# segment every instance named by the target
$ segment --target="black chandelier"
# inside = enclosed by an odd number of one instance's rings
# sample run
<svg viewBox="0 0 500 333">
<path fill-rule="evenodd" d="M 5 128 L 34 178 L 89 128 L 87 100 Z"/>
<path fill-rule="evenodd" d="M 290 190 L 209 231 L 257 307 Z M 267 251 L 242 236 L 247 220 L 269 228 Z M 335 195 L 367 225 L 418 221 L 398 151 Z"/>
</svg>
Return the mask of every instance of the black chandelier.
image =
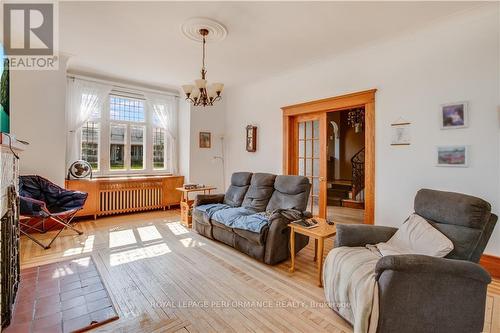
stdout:
<svg viewBox="0 0 500 333">
<path fill-rule="evenodd" d="M 201 79 L 195 80 L 195 85 L 183 85 L 182 87 L 186 95 L 186 100 L 190 102 L 195 106 L 213 106 L 213 103 L 222 99 L 221 93 L 225 84 L 219 83 L 214 83 L 209 85 L 206 80 L 205 55 L 205 51 L 206 37 L 209 33 L 209 29 L 200 29 L 199 33 L 202 37 L 203 48 L 202 59 Z"/>
</svg>

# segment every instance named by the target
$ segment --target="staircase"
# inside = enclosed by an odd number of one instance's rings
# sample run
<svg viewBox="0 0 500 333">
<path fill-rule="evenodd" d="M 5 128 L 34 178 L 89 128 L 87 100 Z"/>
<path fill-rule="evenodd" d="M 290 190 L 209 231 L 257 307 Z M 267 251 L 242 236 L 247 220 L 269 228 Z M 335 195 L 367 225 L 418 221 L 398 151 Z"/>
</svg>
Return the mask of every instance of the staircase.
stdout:
<svg viewBox="0 0 500 333">
<path fill-rule="evenodd" d="M 347 207 L 353 208 L 364 209 L 364 199 L 365 177 L 364 173 L 365 159 L 365 149 L 364 147 L 359 151 L 351 158 L 352 170 L 352 192 L 350 198 L 342 201 L 342 206 Z"/>
<path fill-rule="evenodd" d="M 346 181 L 338 180 L 329 184 L 327 191 L 327 206 L 342 206 L 342 200 L 348 199 L 350 198 L 350 194 L 352 190 L 352 186 L 351 181 Z"/>
<path fill-rule="evenodd" d="M 364 209 L 364 189 L 365 185 L 364 180 L 365 148 L 363 148 L 355 154 L 351 159 L 352 169 L 352 181 L 347 181 L 337 180 L 329 184 L 327 191 L 327 204 L 330 206 L 339 206 L 360 209 Z"/>
</svg>

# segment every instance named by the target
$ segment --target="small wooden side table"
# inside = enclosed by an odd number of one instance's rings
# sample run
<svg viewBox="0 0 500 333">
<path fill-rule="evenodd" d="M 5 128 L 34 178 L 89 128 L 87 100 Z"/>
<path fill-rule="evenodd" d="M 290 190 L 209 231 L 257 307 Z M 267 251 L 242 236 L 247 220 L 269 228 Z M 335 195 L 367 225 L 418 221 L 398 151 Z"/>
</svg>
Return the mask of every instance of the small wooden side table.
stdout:
<svg viewBox="0 0 500 333">
<path fill-rule="evenodd" d="M 295 233 L 297 233 L 311 237 L 315 240 L 315 256 L 313 260 L 317 262 L 318 278 L 318 286 L 322 287 L 323 254 L 324 244 L 325 239 L 336 235 L 336 226 L 328 224 L 325 219 L 316 217 L 315 220 L 319 222 L 319 226 L 312 228 L 306 228 L 302 226 L 292 223 L 289 224 L 291 230 L 290 235 L 291 263 L 290 272 L 294 272 L 295 268 Z"/>
<path fill-rule="evenodd" d="M 180 201 L 181 215 L 181 223 L 188 227 L 191 227 L 192 219 L 192 208 L 194 201 L 189 199 L 189 193 L 198 192 L 203 192 L 203 194 L 210 194 L 212 190 L 216 190 L 216 187 L 210 186 L 205 186 L 203 187 L 188 189 L 183 188 L 185 187 L 179 187 L 175 189 L 182 192 L 181 203 Z"/>
</svg>

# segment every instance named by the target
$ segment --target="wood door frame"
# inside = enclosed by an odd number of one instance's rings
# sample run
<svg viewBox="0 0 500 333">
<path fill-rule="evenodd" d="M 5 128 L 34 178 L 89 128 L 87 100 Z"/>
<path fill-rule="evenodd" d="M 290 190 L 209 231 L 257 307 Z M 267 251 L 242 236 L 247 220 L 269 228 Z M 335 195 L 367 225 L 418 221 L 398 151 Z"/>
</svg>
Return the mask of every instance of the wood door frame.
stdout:
<svg viewBox="0 0 500 333">
<path fill-rule="evenodd" d="M 283 115 L 283 174 L 292 174 L 294 171 L 295 146 L 293 126 L 295 117 L 299 115 L 318 113 L 324 113 L 364 106 L 365 110 L 365 218 L 364 223 L 369 224 L 374 224 L 375 206 L 375 97 L 376 89 L 372 89 L 339 96 L 286 106 L 281 108 Z"/>
</svg>

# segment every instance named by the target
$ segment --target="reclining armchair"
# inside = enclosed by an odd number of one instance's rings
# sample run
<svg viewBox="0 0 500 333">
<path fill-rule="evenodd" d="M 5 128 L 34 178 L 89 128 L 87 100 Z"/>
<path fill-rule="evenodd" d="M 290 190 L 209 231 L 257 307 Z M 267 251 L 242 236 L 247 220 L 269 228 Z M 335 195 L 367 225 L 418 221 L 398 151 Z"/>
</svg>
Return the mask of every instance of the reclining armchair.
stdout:
<svg viewBox="0 0 500 333">
<path fill-rule="evenodd" d="M 483 200 L 462 194 L 423 189 L 417 193 L 414 203 L 414 210 L 454 243 L 454 249 L 445 258 L 441 258 L 419 255 L 394 255 L 382 257 L 376 264 L 375 272 L 379 290 L 379 315 L 377 331 L 385 333 L 396 332 L 414 333 L 418 332 L 463 333 L 477 333 L 483 330 L 487 286 L 491 281 L 490 275 L 478 263 L 490 237 L 498 217 L 491 213 L 491 205 Z M 361 225 L 346 225 L 338 224 L 335 246 L 358 247 L 388 241 L 398 229 L 389 227 Z"/>
<path fill-rule="evenodd" d="M 61 233 L 64 229 L 69 228 L 81 236 L 82 232 L 72 226 L 72 220 L 78 211 L 83 208 L 88 195 L 87 193 L 72 191 L 64 189 L 44 178 L 36 175 L 19 176 L 20 212 L 21 216 L 26 218 L 20 220 L 20 232 L 45 249 L 48 249 L 54 241 Z M 61 228 L 46 245 L 34 237 L 30 232 L 35 231 L 41 233 L 46 233 L 57 226 Z M 52 222 L 50 225 L 47 224 L 48 220 Z"/>
</svg>

